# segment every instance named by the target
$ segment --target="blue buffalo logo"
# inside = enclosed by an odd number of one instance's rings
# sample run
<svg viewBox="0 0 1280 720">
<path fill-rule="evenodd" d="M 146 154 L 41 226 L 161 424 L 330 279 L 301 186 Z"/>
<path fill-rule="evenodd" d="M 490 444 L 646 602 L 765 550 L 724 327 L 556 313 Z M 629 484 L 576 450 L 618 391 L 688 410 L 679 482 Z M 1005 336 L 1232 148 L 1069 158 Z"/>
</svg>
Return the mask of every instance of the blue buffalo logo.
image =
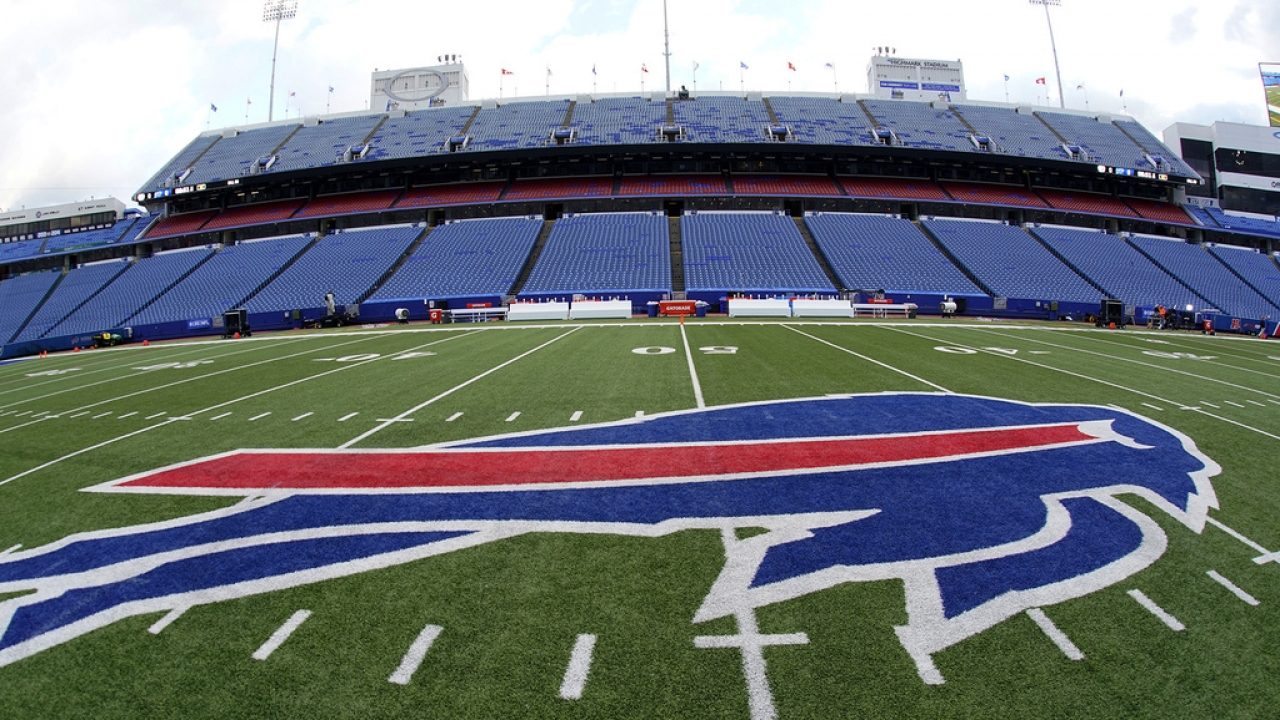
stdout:
<svg viewBox="0 0 1280 720">
<path fill-rule="evenodd" d="M 73 535 L 50 545 L 0 555 L 0 593 L 26 592 L 0 603 L 0 667 L 128 617 L 188 608 L 393 566 L 524 534 L 552 532 L 655 537 L 692 529 L 717 530 L 725 537 L 726 565 L 691 620 L 699 623 L 790 600 L 845 583 L 894 579 L 903 581 L 908 622 L 895 630 L 925 682 L 942 683 L 933 655 L 1020 612 L 1077 598 L 1121 581 L 1157 561 L 1168 544 L 1160 525 L 1124 500 L 1137 496 L 1198 534 L 1216 500 L 1210 480 L 1221 469 L 1182 433 L 1122 409 L 1079 405 L 1041 405 L 950 394 L 889 393 L 747 404 L 665 414 L 607 424 L 501 436 L 404 450 L 243 450 L 188 462 L 88 488 L 95 492 L 224 495 L 244 499 L 224 509 L 166 522 Z M 766 530 L 740 541 L 733 531 L 747 527 Z"/>
</svg>

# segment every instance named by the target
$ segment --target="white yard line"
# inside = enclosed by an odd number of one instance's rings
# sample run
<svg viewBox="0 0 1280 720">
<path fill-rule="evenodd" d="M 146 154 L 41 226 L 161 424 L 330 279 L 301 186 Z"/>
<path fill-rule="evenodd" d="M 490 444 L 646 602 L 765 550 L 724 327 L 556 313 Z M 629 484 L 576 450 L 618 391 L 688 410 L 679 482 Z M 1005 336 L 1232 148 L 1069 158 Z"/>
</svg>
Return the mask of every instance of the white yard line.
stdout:
<svg viewBox="0 0 1280 720">
<path fill-rule="evenodd" d="M 1052 620 L 1039 608 L 1031 608 L 1026 611 L 1027 614 L 1054 644 L 1071 660 L 1083 660 L 1085 656 L 1066 634 L 1060 630 Z"/>
<path fill-rule="evenodd" d="M 1157 411 L 1163 411 L 1164 408 L 1147 402 L 1143 402 L 1142 405 Z"/>
<path fill-rule="evenodd" d="M 1260 604 L 1258 600 L 1248 593 L 1220 574 L 1213 570 L 1209 570 L 1206 574 L 1212 579 L 1224 587 L 1231 592 L 1242 601 L 1252 606 L 1256 606 Z"/>
<path fill-rule="evenodd" d="M 578 326 L 554 338 L 467 380 L 392 418 L 381 421 L 379 425 L 339 446 L 338 449 L 346 449 L 388 427 L 397 421 L 401 420 L 434 403 L 540 350 L 574 333 L 583 326 Z"/>
<path fill-rule="evenodd" d="M 286 641 L 311 614 L 310 610 L 299 610 L 292 615 L 281 627 L 277 629 L 261 647 L 252 654 L 253 659 L 264 661 L 281 645 Z"/>
<path fill-rule="evenodd" d="M 571 700 L 581 699 L 589 674 L 593 652 L 597 637 L 592 634 L 579 634 L 576 639 L 564 677 L 560 688 L 559 695 L 562 699 Z"/>
<path fill-rule="evenodd" d="M 149 634 L 157 635 L 176 620 L 190 608 L 190 606 L 180 606 L 170 611 L 148 628 Z"/>
<path fill-rule="evenodd" d="M 1128 595 L 1131 597 L 1172 630 L 1178 632 L 1185 630 L 1185 626 L 1181 622 L 1158 605 L 1141 591 L 1137 589 L 1128 590 Z"/>
<path fill-rule="evenodd" d="M 679 327 L 682 339 L 691 381 L 695 399 L 696 407 L 700 409 L 705 408 L 706 406 L 699 379 L 688 340 L 684 324 L 682 322 Z"/>
<path fill-rule="evenodd" d="M 270 411 L 267 411 L 254 416 L 249 418 L 247 422 L 253 422 L 266 417 L 272 414 Z"/>
<path fill-rule="evenodd" d="M 420 666 L 430 648 L 443 629 L 440 625 L 426 625 L 409 648 L 398 667 L 388 679 L 389 682 L 401 685 L 408 685 L 413 675 Z"/>
<path fill-rule="evenodd" d="M 844 347 L 799 330 L 791 324 L 783 324 L 784 328 L 838 350 L 897 373 L 947 394 L 951 394 L 950 390 L 912 374 Z"/>
</svg>

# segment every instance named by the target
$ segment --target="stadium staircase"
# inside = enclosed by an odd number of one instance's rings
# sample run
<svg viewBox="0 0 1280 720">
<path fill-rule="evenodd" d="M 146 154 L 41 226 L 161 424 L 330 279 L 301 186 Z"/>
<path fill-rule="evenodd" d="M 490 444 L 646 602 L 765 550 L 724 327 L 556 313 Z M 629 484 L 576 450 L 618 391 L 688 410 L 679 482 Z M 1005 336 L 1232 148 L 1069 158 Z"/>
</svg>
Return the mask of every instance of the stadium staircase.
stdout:
<svg viewBox="0 0 1280 720">
<path fill-rule="evenodd" d="M 428 227 L 409 245 L 406 250 L 378 280 L 362 295 L 355 302 L 363 303 L 385 284 L 405 263 L 425 240 L 435 228 Z"/>
<path fill-rule="evenodd" d="M 1050 244 L 1033 232 L 1027 232 L 1031 237 L 1042 246 L 1060 262 L 1069 268 L 1102 294 L 1105 298 L 1114 298 L 1116 295 L 1105 288 L 1059 252 Z"/>
<path fill-rule="evenodd" d="M 11 341 L 21 335 L 33 318 L 35 318 L 41 308 L 53 294 L 66 275 L 66 271 L 59 273 L 57 280 L 52 283 L 48 289 L 27 315 L 15 329 L 13 333 L 8 337 L 0 337 L 0 344 Z"/>
<path fill-rule="evenodd" d="M 458 136 L 466 136 L 469 132 L 471 127 L 480 113 L 482 108 L 478 105 L 474 108 L 473 112 L 461 129 L 455 134 Z"/>
<path fill-rule="evenodd" d="M 309 251 L 326 236 L 324 233 L 318 233 L 314 238 L 291 258 L 286 262 L 274 273 L 262 282 L 237 303 L 232 308 L 242 308 L 255 296 L 274 281 Z"/>
<path fill-rule="evenodd" d="M 990 297 L 996 297 L 995 293 L 966 266 L 956 258 L 944 244 L 920 221 L 912 221 L 917 227 L 941 253 L 975 285 Z"/>
<path fill-rule="evenodd" d="M 369 145 L 378 132 L 389 119 L 390 115 L 383 115 L 379 121 L 363 139 L 360 144 L 363 145 Z"/>
<path fill-rule="evenodd" d="M 561 125 L 561 129 L 569 129 L 571 125 L 577 103 L 576 100 L 571 100 L 568 106 L 564 120 Z"/>
<path fill-rule="evenodd" d="M 1062 145 L 1067 145 L 1074 144 L 1069 141 L 1054 128 L 1045 120 L 1040 115 L 1037 111 L 1032 114 Z"/>
<path fill-rule="evenodd" d="M 522 291 L 538 260 L 554 227 L 554 221 L 546 218 L 542 229 L 535 241 L 534 245 L 509 294 L 515 297 Z"/>
<path fill-rule="evenodd" d="M 120 322 L 122 326 L 133 318 L 137 316 L 158 300 L 166 293 L 180 283 L 206 263 L 218 253 L 210 252 L 204 259 L 194 265 L 186 272 L 169 284 L 161 289 L 143 303 L 136 311 L 129 315 Z"/>
<path fill-rule="evenodd" d="M 767 112 L 771 126 L 776 127 L 781 125 L 781 124 L 768 98 L 762 98 L 762 102 Z"/>
<path fill-rule="evenodd" d="M 286 146 L 293 137 L 303 129 L 304 125 L 299 123 L 271 152 L 267 153 L 267 157 L 278 155 L 282 149 Z"/>
<path fill-rule="evenodd" d="M 1131 241 L 1131 239 L 1126 237 L 1122 240 L 1157 267 L 1183 286 L 1193 295 L 1205 303 L 1205 306 L 1214 307 L 1219 307 L 1216 303 L 1203 295 L 1199 292 L 1189 283 L 1147 251 L 1140 245 Z M 1226 311 L 1219 308 L 1222 313 Z"/>
<path fill-rule="evenodd" d="M 803 217 L 793 216 L 792 219 L 808 247 L 833 287 L 844 290 L 844 284 L 826 256 L 821 250 L 810 230 L 804 221 Z"/>
<path fill-rule="evenodd" d="M 674 293 L 685 293 L 684 268 L 680 217 L 668 217 L 670 244 L 670 256 L 673 299 L 675 297 Z"/>
</svg>

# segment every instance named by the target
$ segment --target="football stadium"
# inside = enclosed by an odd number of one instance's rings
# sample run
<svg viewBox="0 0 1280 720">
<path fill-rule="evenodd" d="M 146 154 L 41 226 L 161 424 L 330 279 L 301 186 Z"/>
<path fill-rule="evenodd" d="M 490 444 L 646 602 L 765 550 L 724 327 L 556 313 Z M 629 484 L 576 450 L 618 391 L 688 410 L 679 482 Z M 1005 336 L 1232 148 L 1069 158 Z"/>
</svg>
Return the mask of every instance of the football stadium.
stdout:
<svg viewBox="0 0 1280 720">
<path fill-rule="evenodd" d="M 0 717 L 428 717 L 633 718 L 1272 717 L 1280 699 L 1280 511 L 1271 459 L 1280 448 L 1279 223 L 1254 203 L 1273 201 L 1215 171 L 1215 151 L 1244 169 L 1264 164 L 1234 126 L 1176 126 L 1161 137 L 1129 115 L 970 97 L 959 62 L 907 59 L 879 47 L 868 65 L 868 92 L 653 90 L 469 99 L 460 59 L 372 75 L 370 107 L 205 130 L 174 147 L 125 202 L 101 199 L 0 217 Z M 285 20 L 297 3 L 267 2 Z"/>
</svg>

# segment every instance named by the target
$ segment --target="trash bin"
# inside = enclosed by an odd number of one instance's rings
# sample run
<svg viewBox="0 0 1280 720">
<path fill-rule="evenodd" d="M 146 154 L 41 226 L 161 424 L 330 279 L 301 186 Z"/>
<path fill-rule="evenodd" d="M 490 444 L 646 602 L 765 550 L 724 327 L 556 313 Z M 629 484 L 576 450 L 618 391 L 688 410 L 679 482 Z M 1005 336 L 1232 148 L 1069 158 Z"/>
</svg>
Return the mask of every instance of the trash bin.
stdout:
<svg viewBox="0 0 1280 720">
<path fill-rule="evenodd" d="M 707 311 L 709 304 L 705 302 L 701 301 L 697 301 L 695 305 L 695 317 L 706 317 Z"/>
<path fill-rule="evenodd" d="M 918 307 L 914 304 L 907 304 L 907 319 L 916 319 L 917 315 Z"/>
<path fill-rule="evenodd" d="M 647 311 L 648 317 L 652 318 L 656 318 L 658 315 L 659 307 L 659 303 L 656 301 L 649 301 L 647 304 Z"/>
</svg>

